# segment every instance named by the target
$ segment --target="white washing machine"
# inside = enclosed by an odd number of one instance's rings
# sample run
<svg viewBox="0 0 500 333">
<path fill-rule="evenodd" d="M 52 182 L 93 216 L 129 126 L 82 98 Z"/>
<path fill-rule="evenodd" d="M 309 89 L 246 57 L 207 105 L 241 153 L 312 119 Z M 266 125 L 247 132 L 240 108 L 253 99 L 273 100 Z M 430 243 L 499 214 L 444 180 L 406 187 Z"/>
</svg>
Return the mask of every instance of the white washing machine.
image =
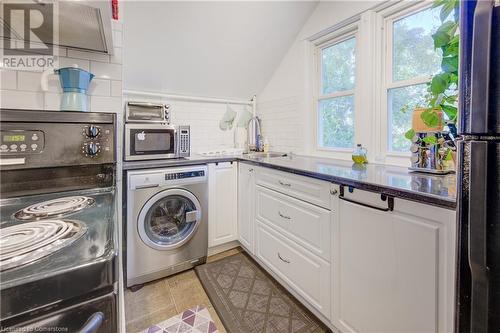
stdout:
<svg viewBox="0 0 500 333">
<path fill-rule="evenodd" d="M 127 227 L 126 232 L 127 256 L 126 278 L 128 287 L 143 283 L 167 276 L 206 262 L 208 246 L 208 194 L 207 165 L 143 170 L 127 172 Z"/>
</svg>

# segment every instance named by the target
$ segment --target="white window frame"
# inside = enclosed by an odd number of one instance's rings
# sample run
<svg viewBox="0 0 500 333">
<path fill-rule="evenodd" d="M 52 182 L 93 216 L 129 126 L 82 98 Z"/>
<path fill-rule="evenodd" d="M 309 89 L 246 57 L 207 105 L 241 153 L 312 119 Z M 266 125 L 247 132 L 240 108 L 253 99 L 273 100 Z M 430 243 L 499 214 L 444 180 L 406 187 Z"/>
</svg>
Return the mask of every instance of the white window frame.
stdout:
<svg viewBox="0 0 500 333">
<path fill-rule="evenodd" d="M 320 145 L 319 134 L 321 130 L 319 127 L 319 104 L 321 100 L 352 95 L 354 98 L 354 145 L 356 144 L 358 135 L 357 120 L 356 122 L 359 99 L 358 85 L 359 79 L 359 39 L 358 26 L 359 22 L 355 22 L 313 41 L 313 66 L 314 70 L 313 81 L 313 93 L 314 127 L 314 148 L 317 153 L 321 154 L 328 153 L 328 156 L 344 159 L 350 159 L 354 148 L 330 147 L 324 147 Z M 355 37 L 355 82 L 354 89 L 322 95 L 322 50 L 329 47 Z"/>
<path fill-rule="evenodd" d="M 379 151 L 377 153 L 377 160 L 389 164 L 406 166 L 410 165 L 409 159 L 412 153 L 408 152 L 399 152 L 389 150 L 389 139 L 391 126 L 389 116 L 388 93 L 390 89 L 398 88 L 427 83 L 431 81 L 432 75 L 422 76 L 395 82 L 393 80 L 393 28 L 394 22 L 432 7 L 432 2 L 426 1 L 422 1 L 417 3 L 401 3 L 379 13 L 381 18 L 379 21 L 381 31 L 384 31 L 382 40 L 383 46 L 381 49 L 382 53 L 380 57 L 382 61 L 382 69 L 380 77 L 380 86 L 377 90 L 379 91 L 381 98 L 377 113 L 380 119 L 380 130 L 377 134 Z"/>
</svg>

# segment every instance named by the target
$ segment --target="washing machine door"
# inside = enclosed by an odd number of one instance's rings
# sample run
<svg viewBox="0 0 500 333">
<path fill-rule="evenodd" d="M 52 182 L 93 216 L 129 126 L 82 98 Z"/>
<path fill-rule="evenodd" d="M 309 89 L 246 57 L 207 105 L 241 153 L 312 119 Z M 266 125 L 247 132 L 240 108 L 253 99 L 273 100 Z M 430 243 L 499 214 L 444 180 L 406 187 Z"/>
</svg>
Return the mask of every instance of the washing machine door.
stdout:
<svg viewBox="0 0 500 333">
<path fill-rule="evenodd" d="M 175 249 L 185 244 L 193 237 L 201 222 L 201 206 L 195 195 L 188 191 L 183 189 L 169 189 L 158 193 L 149 199 L 142 208 L 137 220 L 138 226 L 138 232 L 141 239 L 147 246 L 160 250 L 170 250 Z"/>
</svg>

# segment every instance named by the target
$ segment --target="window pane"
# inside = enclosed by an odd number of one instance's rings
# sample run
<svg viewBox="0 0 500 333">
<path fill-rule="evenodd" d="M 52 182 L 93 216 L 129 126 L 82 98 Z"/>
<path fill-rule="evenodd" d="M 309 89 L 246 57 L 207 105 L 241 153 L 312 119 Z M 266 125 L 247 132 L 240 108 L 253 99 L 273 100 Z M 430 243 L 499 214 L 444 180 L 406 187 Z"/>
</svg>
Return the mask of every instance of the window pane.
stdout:
<svg viewBox="0 0 500 333">
<path fill-rule="evenodd" d="M 388 94 L 389 125 L 388 132 L 388 146 L 390 151 L 403 152 L 409 152 L 410 141 L 404 137 L 405 132 L 411 128 L 412 112 L 415 107 L 421 105 L 425 102 L 425 96 L 427 89 L 426 84 L 420 84 L 406 87 L 389 89 Z M 408 106 L 406 112 L 402 110 L 404 106 Z"/>
<path fill-rule="evenodd" d="M 322 93 L 323 95 L 335 92 L 354 89 L 355 81 L 355 53 L 356 41 L 354 37 L 323 49 L 321 55 L 322 67 Z"/>
<path fill-rule="evenodd" d="M 354 98 L 353 94 L 348 96 L 338 97 L 319 101 L 319 136 L 318 140 L 321 147 L 336 148 L 352 148 L 354 145 Z"/>
<path fill-rule="evenodd" d="M 426 75 L 431 75 L 440 71 L 441 51 L 435 50 L 433 40 L 431 36 L 441 24 L 439 16 L 440 7 L 421 11 L 407 17 L 401 19 L 394 22 L 393 31 L 393 80 L 398 81 Z"/>
</svg>

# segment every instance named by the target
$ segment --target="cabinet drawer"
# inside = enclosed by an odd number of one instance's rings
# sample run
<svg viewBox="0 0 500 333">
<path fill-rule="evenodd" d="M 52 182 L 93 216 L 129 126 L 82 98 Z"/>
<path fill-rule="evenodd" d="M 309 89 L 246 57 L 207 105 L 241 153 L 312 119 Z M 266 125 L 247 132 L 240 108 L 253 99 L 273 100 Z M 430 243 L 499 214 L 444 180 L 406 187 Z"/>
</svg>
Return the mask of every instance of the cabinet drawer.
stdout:
<svg viewBox="0 0 500 333">
<path fill-rule="evenodd" d="M 293 240 L 303 246 L 310 251 L 330 262 L 330 241 L 331 237 L 330 228 L 330 211 L 322 208 L 263 187 L 257 185 L 256 198 L 256 208 L 257 218 L 263 222 L 276 228 L 280 231 L 285 231 L 288 238 Z"/>
<path fill-rule="evenodd" d="M 323 181 L 307 177 L 295 175 L 290 173 L 278 171 L 267 168 L 259 168 L 256 177 L 257 184 L 280 192 L 325 208 L 330 209 L 330 183 Z"/>
<path fill-rule="evenodd" d="M 323 260 L 311 254 L 290 242 L 273 230 L 259 221 L 257 224 L 256 255 L 267 267 L 278 276 L 315 308 L 326 317 L 330 319 L 330 265 Z"/>
</svg>

